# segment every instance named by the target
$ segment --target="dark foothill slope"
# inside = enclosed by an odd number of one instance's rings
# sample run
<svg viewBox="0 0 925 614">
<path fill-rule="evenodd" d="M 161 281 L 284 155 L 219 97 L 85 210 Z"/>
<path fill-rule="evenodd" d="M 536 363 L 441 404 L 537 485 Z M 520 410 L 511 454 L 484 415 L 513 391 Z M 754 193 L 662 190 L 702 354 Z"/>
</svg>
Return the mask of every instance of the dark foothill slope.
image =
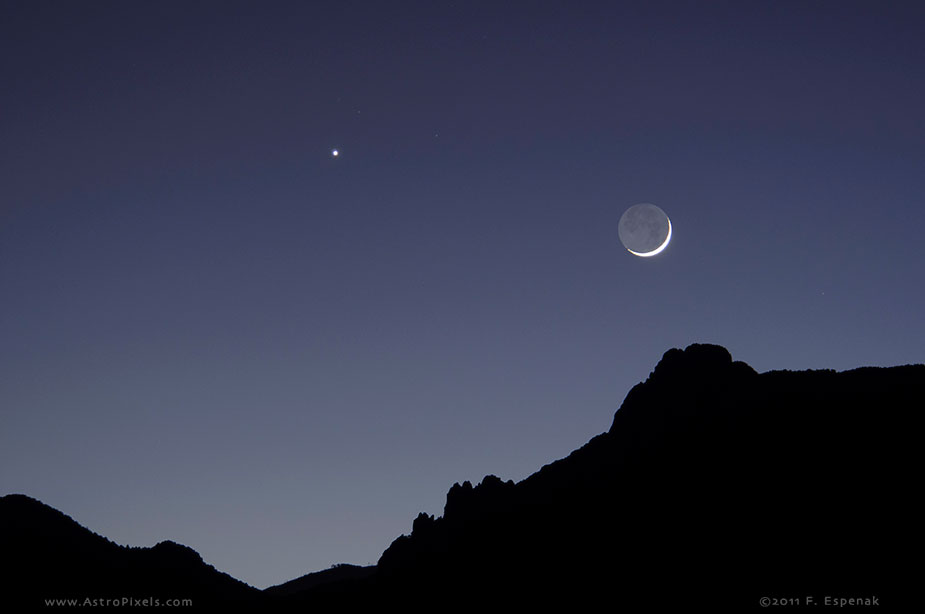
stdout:
<svg viewBox="0 0 925 614">
<path fill-rule="evenodd" d="M 94 600 L 121 600 L 125 598 L 153 598 L 165 605 L 168 600 L 192 600 L 193 606 L 229 602 L 251 602 L 260 597 L 260 592 L 205 563 L 193 549 L 166 540 L 150 548 L 137 548 L 120 546 L 80 525 L 70 517 L 28 496 L 12 494 L 0 498 L 0 548 L 4 561 L 4 597 L 26 610 L 45 607 L 45 600 L 76 599 L 76 607 L 91 607 Z"/>
</svg>

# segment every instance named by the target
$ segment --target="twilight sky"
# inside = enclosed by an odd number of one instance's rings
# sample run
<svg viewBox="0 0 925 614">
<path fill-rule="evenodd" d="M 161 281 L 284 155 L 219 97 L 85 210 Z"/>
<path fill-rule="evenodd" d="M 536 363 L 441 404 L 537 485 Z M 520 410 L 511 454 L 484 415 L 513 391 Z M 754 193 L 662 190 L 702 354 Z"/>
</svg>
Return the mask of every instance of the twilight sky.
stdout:
<svg viewBox="0 0 925 614">
<path fill-rule="evenodd" d="M 192 547 L 217 568 L 260 588 L 341 562 L 371 564 L 420 511 L 439 514 L 451 484 L 492 474 L 517 481 L 607 429 L 629 387 L 645 379 L 665 350 L 695 342 L 717 342 L 760 371 L 922 363 L 925 337 L 925 8 L 918 2 L 408 2 L 92 2 L 0 1 L 0 494 L 21 492 L 40 499 L 120 544 L 149 545 L 168 538 Z M 634 258 L 619 243 L 616 226 L 626 207 L 654 202 L 672 218 L 672 244 L 655 258 Z"/>
</svg>

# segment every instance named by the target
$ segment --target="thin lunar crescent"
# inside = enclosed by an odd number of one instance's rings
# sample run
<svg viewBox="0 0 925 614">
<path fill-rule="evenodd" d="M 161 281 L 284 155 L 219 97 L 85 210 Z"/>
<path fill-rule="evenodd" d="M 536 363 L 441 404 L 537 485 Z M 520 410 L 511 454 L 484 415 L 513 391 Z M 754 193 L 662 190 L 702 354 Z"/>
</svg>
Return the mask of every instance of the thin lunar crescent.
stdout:
<svg viewBox="0 0 925 614">
<path fill-rule="evenodd" d="M 672 232 L 671 227 L 670 218 L 668 221 L 668 233 L 662 245 L 652 251 L 648 252 L 636 252 L 627 248 L 629 252 L 641 257 L 651 257 L 656 255 L 660 253 L 665 249 L 666 249 L 670 241 Z"/>
<path fill-rule="evenodd" d="M 668 217 L 662 209 L 650 203 L 642 203 L 633 206 L 626 210 L 620 220 L 618 230 L 620 240 L 624 246 L 631 254 L 646 258 L 655 256 L 666 249 L 671 239 L 672 233 L 672 226 Z"/>
</svg>

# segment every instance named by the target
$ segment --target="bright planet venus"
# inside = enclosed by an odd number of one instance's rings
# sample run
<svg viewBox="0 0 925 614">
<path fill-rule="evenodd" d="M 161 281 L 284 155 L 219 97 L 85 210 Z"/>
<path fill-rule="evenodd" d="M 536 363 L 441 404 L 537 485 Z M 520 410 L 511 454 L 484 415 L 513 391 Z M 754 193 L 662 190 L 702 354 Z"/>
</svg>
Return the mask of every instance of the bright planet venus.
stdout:
<svg viewBox="0 0 925 614">
<path fill-rule="evenodd" d="M 618 230 L 620 241 L 629 252 L 639 257 L 652 257 L 662 252 L 668 245 L 671 239 L 672 230 L 670 220 L 663 210 L 654 204 L 642 203 L 633 206 L 626 210 L 620 220 Z"/>
</svg>

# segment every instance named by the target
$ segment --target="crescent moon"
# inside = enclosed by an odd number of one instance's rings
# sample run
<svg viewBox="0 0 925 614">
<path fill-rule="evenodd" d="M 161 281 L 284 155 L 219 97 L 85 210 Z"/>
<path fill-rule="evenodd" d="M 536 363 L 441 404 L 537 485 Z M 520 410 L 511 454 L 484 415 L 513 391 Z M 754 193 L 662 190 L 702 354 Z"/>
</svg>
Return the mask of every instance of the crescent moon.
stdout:
<svg viewBox="0 0 925 614">
<path fill-rule="evenodd" d="M 664 241 L 660 246 L 653 250 L 648 252 L 638 252 L 631 250 L 627 248 L 629 252 L 637 256 L 644 257 L 651 257 L 656 255 L 660 253 L 665 249 L 666 249 L 671 239 L 672 232 L 672 228 L 671 223 L 669 218 L 668 221 L 668 232 L 666 237 Z"/>
</svg>

